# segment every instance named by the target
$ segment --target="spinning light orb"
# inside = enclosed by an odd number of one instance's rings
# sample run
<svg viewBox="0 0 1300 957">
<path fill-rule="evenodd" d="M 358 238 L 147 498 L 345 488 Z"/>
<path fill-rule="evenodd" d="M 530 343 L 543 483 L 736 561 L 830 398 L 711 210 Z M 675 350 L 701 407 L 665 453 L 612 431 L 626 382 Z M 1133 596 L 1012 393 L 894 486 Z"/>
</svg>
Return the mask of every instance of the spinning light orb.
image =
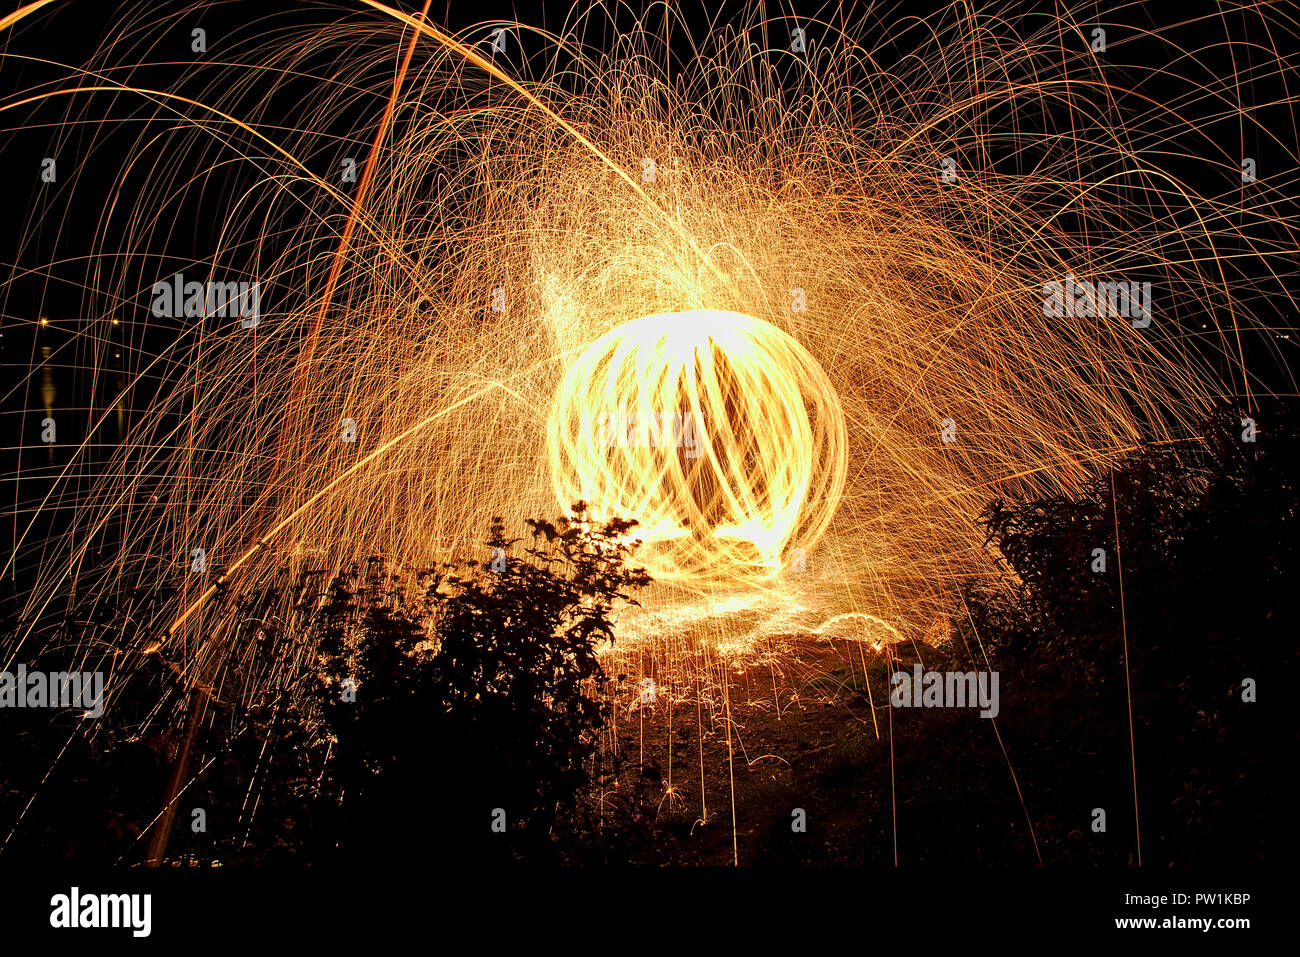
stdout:
<svg viewBox="0 0 1300 957">
<path fill-rule="evenodd" d="M 549 417 L 548 450 L 556 497 L 562 506 L 585 500 L 596 517 L 636 518 L 643 548 L 639 558 L 657 580 L 687 584 L 717 582 L 751 583 L 775 578 L 784 564 L 815 543 L 828 526 L 844 487 L 847 469 L 847 434 L 841 402 L 822 367 L 795 339 L 771 324 L 740 313 L 701 310 L 645 316 L 617 327 L 589 344 L 567 369 L 556 392 Z"/>
</svg>

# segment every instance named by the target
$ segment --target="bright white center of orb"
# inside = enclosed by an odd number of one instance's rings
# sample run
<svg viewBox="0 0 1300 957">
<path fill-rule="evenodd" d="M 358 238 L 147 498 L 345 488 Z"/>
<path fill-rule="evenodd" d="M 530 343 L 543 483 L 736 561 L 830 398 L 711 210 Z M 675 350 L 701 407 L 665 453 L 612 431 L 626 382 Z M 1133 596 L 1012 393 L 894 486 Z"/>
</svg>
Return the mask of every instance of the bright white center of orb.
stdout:
<svg viewBox="0 0 1300 957">
<path fill-rule="evenodd" d="M 806 554 L 826 530 L 842 492 L 847 470 L 847 433 L 838 396 L 820 365 L 793 337 L 773 325 L 740 313 L 701 310 L 645 316 L 621 325 L 590 343 L 567 369 L 555 393 L 548 424 L 548 451 L 556 499 L 563 509 L 585 500 L 596 518 L 636 518 L 644 548 L 638 556 L 657 580 L 691 583 L 704 580 L 757 581 L 773 578 L 799 548 Z"/>
</svg>

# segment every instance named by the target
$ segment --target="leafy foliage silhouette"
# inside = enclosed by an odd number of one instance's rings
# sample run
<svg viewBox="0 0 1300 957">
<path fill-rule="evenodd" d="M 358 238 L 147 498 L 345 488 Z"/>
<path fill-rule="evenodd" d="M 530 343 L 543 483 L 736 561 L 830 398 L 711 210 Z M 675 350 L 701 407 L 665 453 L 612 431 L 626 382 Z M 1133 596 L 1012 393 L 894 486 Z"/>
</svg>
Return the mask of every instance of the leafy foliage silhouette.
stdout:
<svg viewBox="0 0 1300 957">
<path fill-rule="evenodd" d="M 968 584 L 955 620 L 965 645 L 984 649 L 996 665 L 1020 675 L 1016 682 L 1055 697 L 1054 706 L 1036 708 L 1033 720 L 1006 724 L 1007 735 L 1023 738 L 1020 754 L 1051 751 L 1059 767 L 1036 769 L 1057 793 L 1109 808 L 1108 834 L 1123 834 L 1125 847 L 1133 845 L 1133 768 L 1136 764 L 1145 863 L 1202 863 L 1260 859 L 1265 831 L 1260 801 L 1264 723 L 1255 706 L 1243 700 L 1243 682 L 1289 671 L 1294 659 L 1296 619 L 1292 597 L 1300 583 L 1300 435 L 1295 409 L 1278 403 L 1255 413 L 1262 426 L 1255 442 L 1242 441 L 1243 409 L 1224 406 L 1208 419 L 1201 440 L 1180 446 L 1144 446 L 1090 483 L 1079 496 L 1022 503 L 992 502 L 980 519 L 1010 569 L 1007 582 Z M 1096 548 L 1106 551 L 1105 571 L 1093 570 Z M 1134 726 L 1131 750 L 1127 716 L 1131 705 Z"/>
<path fill-rule="evenodd" d="M 556 523 L 529 519 L 530 542 L 517 557 L 500 518 L 493 521 L 487 543 L 497 560 L 431 570 L 419 576 L 424 590 L 412 608 L 397 581 L 373 566 L 354 596 L 347 581 L 335 581 L 319 622 L 325 679 L 321 688 L 326 721 L 337 741 L 337 785 L 344 805 L 345 851 L 370 856 L 403 856 L 422 843 L 436 844 L 437 854 L 495 858 L 510 854 L 534 857 L 548 852 L 550 828 L 581 792 L 608 708 L 601 694 L 605 677 L 595 650 L 601 641 L 614 641 L 612 612 L 619 600 L 635 604 L 632 592 L 650 582 L 644 570 L 627 568 L 632 521 L 594 523 L 581 502 L 570 517 Z M 504 815 L 506 836 L 489 831 L 495 809 Z M 362 608 L 358 633 L 349 636 L 346 621 Z M 341 693 L 347 680 L 355 681 L 355 701 Z"/>
</svg>

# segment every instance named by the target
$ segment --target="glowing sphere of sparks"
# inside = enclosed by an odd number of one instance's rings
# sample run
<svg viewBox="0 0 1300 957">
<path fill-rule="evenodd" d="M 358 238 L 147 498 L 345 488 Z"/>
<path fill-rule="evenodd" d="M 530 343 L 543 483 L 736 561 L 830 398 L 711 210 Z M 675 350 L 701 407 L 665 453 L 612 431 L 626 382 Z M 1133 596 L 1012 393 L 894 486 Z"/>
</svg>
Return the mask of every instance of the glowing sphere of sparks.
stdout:
<svg viewBox="0 0 1300 957">
<path fill-rule="evenodd" d="M 556 392 L 549 416 L 548 448 L 555 493 L 563 506 L 584 500 L 595 517 L 637 519 L 635 534 L 644 544 L 638 558 L 657 580 L 689 584 L 712 582 L 753 583 L 773 578 L 787 561 L 798 563 L 828 527 L 843 490 L 847 471 L 847 436 L 841 402 L 822 367 L 794 338 L 769 323 L 735 312 L 690 311 L 648 316 L 625 323 L 590 343 L 567 369 Z"/>
</svg>

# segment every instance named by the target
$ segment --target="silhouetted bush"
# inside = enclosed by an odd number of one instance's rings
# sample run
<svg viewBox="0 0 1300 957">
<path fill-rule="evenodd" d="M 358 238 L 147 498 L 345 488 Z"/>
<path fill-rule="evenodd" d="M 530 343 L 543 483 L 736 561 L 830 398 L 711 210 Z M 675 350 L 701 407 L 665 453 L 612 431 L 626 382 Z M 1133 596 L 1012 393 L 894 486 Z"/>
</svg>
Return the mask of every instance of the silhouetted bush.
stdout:
<svg viewBox="0 0 1300 957">
<path fill-rule="evenodd" d="M 322 699 L 328 726 L 337 740 L 333 773 L 344 809 L 343 852 L 382 859 L 409 856 L 417 849 L 438 855 L 482 859 L 547 854 L 549 831 L 559 813 L 572 806 L 588 779 L 587 767 L 608 709 L 601 693 L 604 677 L 595 649 L 601 641 L 613 641 L 612 607 L 650 580 L 644 571 L 625 568 L 632 522 L 591 523 L 581 502 L 572 519 L 559 522 L 529 521 L 532 543 L 517 556 L 496 519 L 486 543 L 496 560 L 422 574 L 423 593 L 412 604 L 396 580 L 373 566 L 356 590 L 346 578 L 335 582 L 318 622 L 325 667 Z M 360 628 L 350 635 L 345 621 L 359 610 Z M 355 682 L 355 699 L 343 691 L 348 680 Z M 494 817 L 505 833 L 493 832 Z"/>
<path fill-rule="evenodd" d="M 1145 863 L 1201 863 L 1260 859 L 1265 828 L 1261 801 L 1264 720 L 1243 697 L 1243 681 L 1267 681 L 1291 666 L 1295 645 L 1294 595 L 1300 583 L 1300 435 L 1293 409 L 1278 404 L 1252 414 L 1260 429 L 1254 442 L 1242 441 L 1244 411 L 1226 408 L 1214 413 L 1200 441 L 1143 447 L 1097 478 L 1077 498 L 991 504 L 981 519 L 1016 580 L 968 586 L 956 621 L 964 641 L 974 648 L 978 637 L 1004 675 L 1004 695 L 1017 696 L 1016 681 L 1056 700 L 1031 722 L 1003 719 L 1004 734 L 1017 740 L 1021 779 L 1051 781 L 1061 797 L 1109 809 L 1108 833 L 1134 834 L 1132 765 L 1135 761 Z M 1052 737 L 1075 742 L 1074 749 L 1053 749 L 1058 767 L 1028 765 Z M 1105 550 L 1105 571 L 1094 571 L 1094 549 Z M 1130 754 L 1128 716 L 1131 697 L 1134 731 Z"/>
</svg>

